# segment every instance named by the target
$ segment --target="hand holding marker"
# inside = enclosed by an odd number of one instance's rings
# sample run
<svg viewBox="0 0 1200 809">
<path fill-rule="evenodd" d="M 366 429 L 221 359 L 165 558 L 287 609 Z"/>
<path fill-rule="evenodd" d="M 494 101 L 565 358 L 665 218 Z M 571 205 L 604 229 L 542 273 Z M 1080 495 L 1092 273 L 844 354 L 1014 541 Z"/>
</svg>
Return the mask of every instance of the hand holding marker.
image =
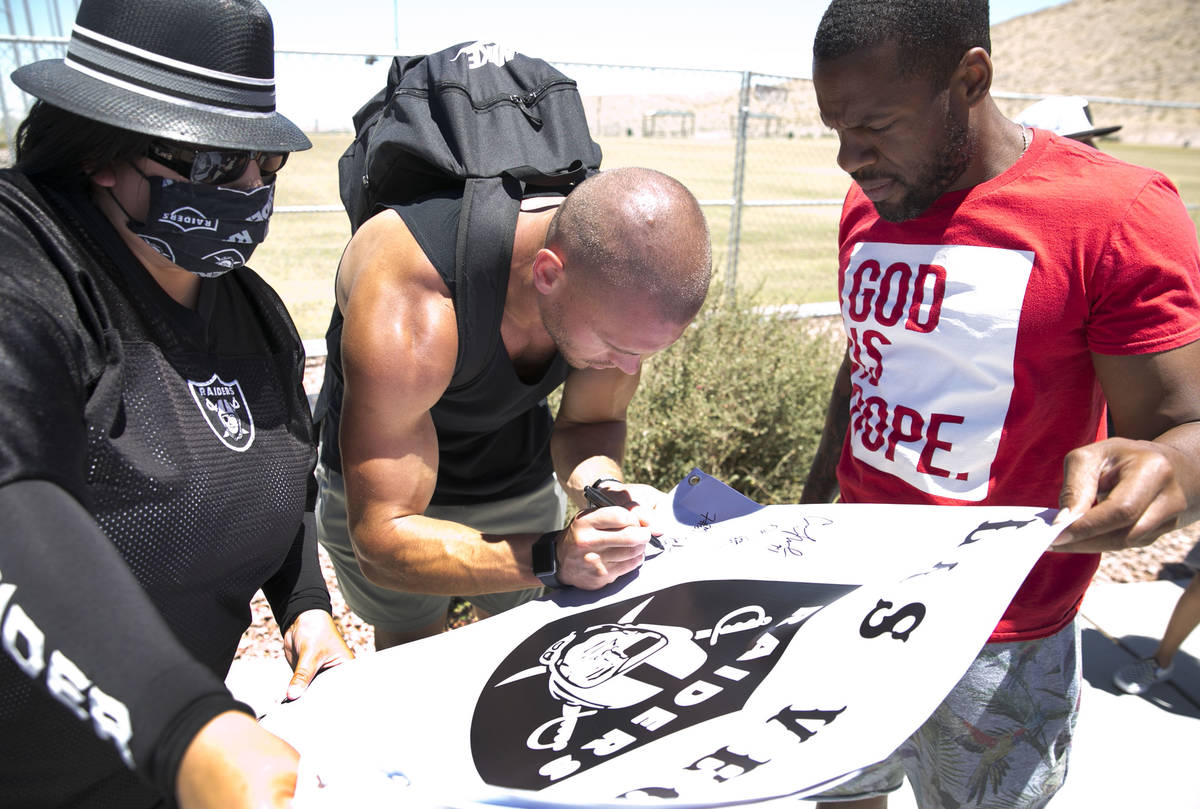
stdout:
<svg viewBox="0 0 1200 809">
<path fill-rule="evenodd" d="M 583 491 L 585 498 L 590 505 L 597 508 L 604 507 L 610 507 L 619 505 L 611 499 L 605 491 L 597 486 L 603 480 L 598 480 L 594 485 L 585 485 Z"/>
<path fill-rule="evenodd" d="M 586 500 L 593 508 L 615 507 L 619 506 L 598 484 L 607 480 L 617 483 L 621 482 L 611 478 L 601 478 L 591 485 L 584 485 L 583 492 Z M 595 566 L 602 576 L 607 576 L 607 570 L 599 554 L 593 552 L 586 555 L 585 559 L 590 563 Z M 645 526 L 645 520 L 639 520 Z"/>
</svg>

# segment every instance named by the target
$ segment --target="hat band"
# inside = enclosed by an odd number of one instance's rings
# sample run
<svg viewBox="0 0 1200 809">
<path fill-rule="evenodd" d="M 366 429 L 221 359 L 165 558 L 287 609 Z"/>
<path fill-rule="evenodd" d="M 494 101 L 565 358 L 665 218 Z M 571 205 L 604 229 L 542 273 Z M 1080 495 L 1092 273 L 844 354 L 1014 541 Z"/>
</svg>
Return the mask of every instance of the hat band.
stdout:
<svg viewBox="0 0 1200 809">
<path fill-rule="evenodd" d="M 275 112 L 274 80 L 243 76 L 210 70 L 152 53 L 75 26 L 64 64 L 100 80 L 149 97 L 211 111 L 256 116 L 269 116 Z"/>
</svg>

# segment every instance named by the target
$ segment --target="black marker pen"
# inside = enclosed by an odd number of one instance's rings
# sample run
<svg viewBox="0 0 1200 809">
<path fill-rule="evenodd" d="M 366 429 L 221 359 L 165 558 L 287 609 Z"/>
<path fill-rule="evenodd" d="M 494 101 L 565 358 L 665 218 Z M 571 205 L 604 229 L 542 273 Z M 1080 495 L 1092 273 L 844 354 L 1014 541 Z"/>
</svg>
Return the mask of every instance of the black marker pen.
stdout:
<svg viewBox="0 0 1200 809">
<path fill-rule="evenodd" d="M 617 506 L 618 504 L 610 498 L 606 492 L 602 489 L 591 485 L 585 485 L 583 491 L 585 498 L 590 505 L 597 508 L 604 507 Z"/>
</svg>

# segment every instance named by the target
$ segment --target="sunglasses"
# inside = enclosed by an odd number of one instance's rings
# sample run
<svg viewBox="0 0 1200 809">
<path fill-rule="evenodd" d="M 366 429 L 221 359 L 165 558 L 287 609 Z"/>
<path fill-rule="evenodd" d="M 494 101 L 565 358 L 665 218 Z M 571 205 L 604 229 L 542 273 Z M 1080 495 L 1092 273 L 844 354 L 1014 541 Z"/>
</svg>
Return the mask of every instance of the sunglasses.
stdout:
<svg viewBox="0 0 1200 809">
<path fill-rule="evenodd" d="M 214 185 L 226 185 L 237 181 L 243 174 L 250 160 L 254 160 L 258 165 L 264 182 L 270 182 L 286 162 L 290 153 L 278 152 L 219 150 L 205 150 L 158 141 L 150 142 L 148 150 L 149 158 L 189 178 L 192 182 Z"/>
</svg>

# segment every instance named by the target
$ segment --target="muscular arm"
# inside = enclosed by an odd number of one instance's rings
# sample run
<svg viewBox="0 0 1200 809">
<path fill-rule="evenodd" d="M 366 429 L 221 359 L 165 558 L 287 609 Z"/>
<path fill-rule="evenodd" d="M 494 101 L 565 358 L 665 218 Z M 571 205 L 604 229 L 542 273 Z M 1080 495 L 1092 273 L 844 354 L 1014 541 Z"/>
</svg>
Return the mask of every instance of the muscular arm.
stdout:
<svg viewBox="0 0 1200 809">
<path fill-rule="evenodd" d="M 430 411 L 451 381 L 457 349 L 456 321 L 448 290 L 397 214 L 386 210 L 365 223 L 354 236 L 339 267 L 339 302 L 345 318 L 342 341 L 345 382 L 340 440 L 347 497 L 349 527 L 355 553 L 366 577 L 378 585 L 419 592 L 468 594 L 531 587 L 538 580 L 521 575 L 528 565 L 518 565 L 521 542 L 484 542 L 481 534 L 463 525 L 422 517 L 434 490 L 437 475 L 438 443 Z"/>
<path fill-rule="evenodd" d="M 558 479 L 575 505 L 583 510 L 589 507 L 582 489 L 601 478 L 623 481 L 621 469 L 625 446 L 627 409 L 639 383 L 640 373 L 628 374 L 617 368 L 597 369 L 573 369 L 566 380 L 551 440 L 551 451 Z M 664 495 L 652 486 L 626 485 L 614 497 L 619 506 L 583 511 L 575 520 L 617 521 L 636 542 L 599 549 L 596 553 L 572 556 L 561 566 L 568 576 L 598 577 L 601 581 L 611 580 L 639 566 L 644 559 L 645 546 L 651 536 L 652 509 Z"/>
<path fill-rule="evenodd" d="M 1154 354 L 1127 356 L 1093 355 L 1094 365 L 1110 406 L 1118 437 L 1076 449 L 1065 460 L 1061 505 L 1081 516 L 1056 539 L 1055 550 L 1085 552 L 1112 550 L 1149 544 L 1157 537 L 1200 516 L 1200 341 L 1180 348 Z"/>
<path fill-rule="evenodd" d="M 604 476 L 622 480 L 621 467 L 625 445 L 627 408 L 637 388 L 640 374 L 628 375 L 615 368 L 603 369 L 576 369 L 571 371 L 566 381 L 551 440 L 551 452 L 558 479 L 575 505 L 583 509 L 587 505 L 582 493 L 583 487 Z"/>
<path fill-rule="evenodd" d="M 356 555 L 366 577 L 377 585 L 412 592 L 467 595 L 515 590 L 541 585 L 532 573 L 531 550 L 537 534 L 485 535 L 463 524 L 422 516 L 433 494 L 437 476 L 438 442 L 430 411 L 451 381 L 457 352 L 457 324 L 448 290 L 396 213 L 387 210 L 363 224 L 350 243 L 339 270 L 339 302 L 345 318 L 342 342 L 345 383 L 340 438 L 350 534 Z M 607 542 L 613 549 L 638 541 L 614 515 L 572 523 L 559 547 L 560 569 L 577 569 L 566 562 Z M 559 578 L 578 586 L 598 587 L 608 582 L 583 573 Z"/>
<path fill-rule="evenodd" d="M 807 504 L 831 502 L 838 494 L 836 468 L 841 455 L 850 418 L 849 409 L 851 391 L 850 374 L 850 360 L 847 352 L 835 378 L 826 416 L 826 423 L 799 502 Z"/>
</svg>

